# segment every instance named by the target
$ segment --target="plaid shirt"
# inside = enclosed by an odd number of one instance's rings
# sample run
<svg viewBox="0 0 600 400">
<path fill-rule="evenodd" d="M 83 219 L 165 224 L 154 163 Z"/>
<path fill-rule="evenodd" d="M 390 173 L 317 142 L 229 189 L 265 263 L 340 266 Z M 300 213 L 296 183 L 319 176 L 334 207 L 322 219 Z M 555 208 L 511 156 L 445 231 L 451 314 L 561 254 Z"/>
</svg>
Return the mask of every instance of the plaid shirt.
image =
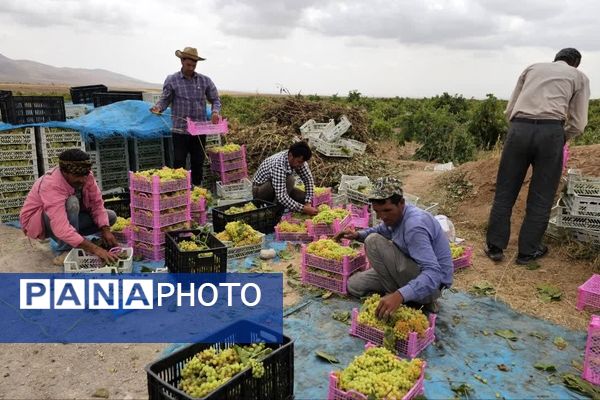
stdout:
<svg viewBox="0 0 600 400">
<path fill-rule="evenodd" d="M 183 133 L 187 133 L 187 125 L 186 118 L 189 117 L 193 120 L 198 121 L 206 121 L 206 99 L 212 104 L 212 112 L 220 112 L 221 105 L 217 89 L 212 80 L 208 77 L 194 72 L 193 78 L 189 79 L 185 78 L 182 72 L 179 71 L 167 77 L 164 83 L 161 97 L 156 105 L 162 113 L 170 104 L 171 106 L 173 128 L 173 132 Z"/>
<path fill-rule="evenodd" d="M 270 180 L 274 190 L 277 200 L 288 209 L 295 211 L 301 211 L 304 205 L 297 202 L 291 198 L 287 192 L 286 181 L 288 176 L 295 172 L 302 179 L 306 190 L 305 203 L 309 203 L 312 200 L 314 188 L 314 181 L 310 170 L 306 162 L 298 169 L 292 170 L 288 160 L 288 150 L 284 150 L 269 157 L 262 162 L 255 175 L 253 182 L 256 185 L 261 185 Z"/>
</svg>

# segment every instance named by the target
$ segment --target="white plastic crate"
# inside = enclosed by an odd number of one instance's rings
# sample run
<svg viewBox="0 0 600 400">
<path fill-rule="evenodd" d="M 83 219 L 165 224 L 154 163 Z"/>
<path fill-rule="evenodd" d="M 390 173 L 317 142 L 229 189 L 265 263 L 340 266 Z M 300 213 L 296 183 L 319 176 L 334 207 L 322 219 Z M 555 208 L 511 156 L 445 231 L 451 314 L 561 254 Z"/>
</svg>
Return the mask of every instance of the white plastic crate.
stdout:
<svg viewBox="0 0 600 400">
<path fill-rule="evenodd" d="M 582 196 L 591 196 L 600 197 L 600 177 L 582 176 L 580 170 L 569 169 L 567 177 L 567 194 L 571 195 L 576 194 Z"/>
<path fill-rule="evenodd" d="M 59 128 L 54 128 L 40 127 L 40 133 L 41 143 L 46 144 L 46 143 L 67 142 L 82 142 L 81 134 L 77 131 Z"/>
<path fill-rule="evenodd" d="M 600 246 L 600 231 L 595 231 L 579 229 L 571 229 L 570 232 L 571 238 L 575 240 L 580 242 L 589 243 L 596 246 Z"/>
<path fill-rule="evenodd" d="M 144 92 L 143 91 L 142 96 L 143 101 L 150 103 L 154 105 L 155 104 L 159 101 L 162 94 L 162 92 Z"/>
<path fill-rule="evenodd" d="M 241 202 L 246 201 L 250 201 L 253 199 L 252 196 L 248 196 L 250 197 L 246 197 L 238 199 L 227 199 L 217 198 L 216 201 L 216 205 L 217 207 L 224 206 Z M 211 214 L 213 213 L 208 213 Z"/>
<path fill-rule="evenodd" d="M 339 139 L 340 139 L 343 134 L 350 128 L 351 124 L 346 115 L 342 115 L 338 124 L 333 127 L 328 129 L 324 129 L 322 135 L 321 135 L 324 140 L 328 142 L 334 142 Z"/>
<path fill-rule="evenodd" d="M 66 119 L 72 119 L 77 118 L 86 114 L 87 112 L 87 106 L 84 104 L 65 104 L 65 107 Z"/>
<path fill-rule="evenodd" d="M 568 208 L 563 207 L 559 207 L 560 209 L 557 218 L 557 225 L 564 228 L 580 229 L 594 231 L 600 231 L 600 216 L 579 216 L 571 215 Z"/>
<path fill-rule="evenodd" d="M 13 145 L 35 144 L 35 134 L 33 126 L 28 128 L 22 128 L 3 131 L 0 131 L 0 146 Z"/>
<path fill-rule="evenodd" d="M 339 139 L 339 144 L 346 148 L 350 148 L 353 153 L 353 155 L 363 155 L 366 150 L 367 145 L 366 144 L 356 140 L 350 139 Z"/>
<path fill-rule="evenodd" d="M 0 209 L 21 208 L 23 205 L 27 196 L 18 196 L 20 197 L 6 198 L 0 198 Z"/>
<path fill-rule="evenodd" d="M 113 266 L 105 266 L 105 263 L 98 256 L 87 254 L 83 249 L 75 248 L 70 251 L 66 257 L 64 263 L 64 273 L 131 273 L 133 269 L 133 247 L 127 247 L 125 248 L 118 248 L 118 251 L 123 250 L 127 252 L 127 259 L 121 259 Z"/>
<path fill-rule="evenodd" d="M 224 184 L 220 181 L 216 181 L 216 188 L 217 196 L 223 199 L 243 199 L 252 198 L 252 183 L 247 177 L 238 182 L 226 184 Z"/>
<path fill-rule="evenodd" d="M 564 197 L 565 201 L 569 205 L 570 211 L 572 215 L 583 216 L 600 216 L 600 197 L 586 196 L 581 196 L 577 194 L 575 194 L 568 196 Z"/>
<path fill-rule="evenodd" d="M 234 247 L 232 242 L 225 241 L 221 242 L 227 247 L 227 256 L 228 260 L 235 259 L 241 259 L 246 257 L 255 255 L 260 253 L 260 251 L 264 248 L 265 242 L 265 234 L 260 233 L 261 241 L 262 242 L 255 244 L 244 246 Z"/>
<path fill-rule="evenodd" d="M 20 213 L 18 212 L 11 212 L 5 213 L 3 209 L 0 209 L 0 222 L 3 223 L 8 222 L 19 221 Z"/>
<path fill-rule="evenodd" d="M 35 177 L 31 175 L 30 179 L 19 181 L 5 181 L 0 177 L 0 194 L 4 193 L 21 192 L 29 191 L 32 187 L 35 181 Z"/>
<path fill-rule="evenodd" d="M 346 175 L 342 174 L 341 176 L 340 183 L 338 187 L 338 193 L 344 193 L 348 187 L 356 189 L 360 186 L 367 186 L 371 185 L 370 179 L 366 176 L 358 176 Z"/>
<path fill-rule="evenodd" d="M 313 139 L 316 151 L 326 156 L 331 157 L 348 158 L 352 158 L 354 154 L 353 149 L 342 145 L 338 142 L 330 143 L 320 138 Z"/>
<path fill-rule="evenodd" d="M 326 130 L 332 130 L 335 126 L 335 122 L 332 118 L 326 123 L 317 123 L 314 119 L 310 119 L 303 124 L 300 128 L 301 136 L 303 139 L 307 139 L 310 137 L 314 138 L 315 137 L 319 137 Z"/>
</svg>

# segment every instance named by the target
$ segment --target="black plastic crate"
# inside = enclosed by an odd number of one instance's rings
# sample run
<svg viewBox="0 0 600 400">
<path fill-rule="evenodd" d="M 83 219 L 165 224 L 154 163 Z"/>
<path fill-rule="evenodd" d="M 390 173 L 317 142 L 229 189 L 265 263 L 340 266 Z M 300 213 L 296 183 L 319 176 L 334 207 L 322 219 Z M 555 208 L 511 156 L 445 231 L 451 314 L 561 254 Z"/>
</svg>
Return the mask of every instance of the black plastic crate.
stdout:
<svg viewBox="0 0 600 400">
<path fill-rule="evenodd" d="M 117 215 L 124 218 L 129 218 L 131 214 L 130 203 L 130 192 L 119 193 L 107 194 L 103 195 L 104 207 L 107 209 L 113 210 Z"/>
<path fill-rule="evenodd" d="M 284 400 L 293 399 L 294 377 L 294 344 L 293 340 L 283 335 L 281 344 L 264 344 L 275 350 L 263 360 L 265 371 L 263 378 L 254 379 L 250 369 L 241 372 L 226 383 L 203 398 L 207 400 Z M 218 349 L 226 348 L 235 344 L 248 344 L 243 342 L 236 342 L 236 332 L 249 332 L 258 341 L 276 337 L 272 332 L 248 321 L 240 321 L 233 324 L 227 330 L 232 332 L 229 336 L 226 331 L 213 336 L 217 338 L 228 337 L 228 341 L 211 343 L 210 339 L 205 340 L 206 343 L 196 343 L 181 349 L 164 358 L 154 362 L 146 366 L 149 400 L 188 400 L 193 398 L 178 388 L 181 378 L 181 373 L 184 366 L 195 354 L 212 346 Z"/>
<path fill-rule="evenodd" d="M 117 102 L 127 100 L 143 100 L 143 92 L 139 91 L 108 91 L 110 92 L 98 93 L 93 93 L 93 101 L 94 107 L 99 107 L 103 106 Z"/>
<path fill-rule="evenodd" d="M 92 85 L 72 87 L 70 89 L 71 98 L 73 104 L 89 104 L 93 103 L 93 93 L 104 93 L 108 91 L 108 88 L 104 85 L 98 84 L 96 85 Z"/>
<path fill-rule="evenodd" d="M 230 222 L 237 221 L 243 221 L 258 231 L 267 234 L 274 232 L 274 228 L 278 221 L 279 214 L 277 205 L 267 201 L 256 199 L 243 201 L 222 206 L 212 208 L 212 212 L 214 232 L 221 232 L 225 229 L 225 225 Z M 255 210 L 231 215 L 225 214 L 225 211 L 234 206 L 240 207 L 249 202 L 251 202 L 258 208 Z"/>
<path fill-rule="evenodd" d="M 207 244 L 210 248 L 206 250 L 183 252 L 179 250 L 178 245 L 179 241 L 188 240 L 193 235 L 201 234 L 203 230 L 182 230 L 178 231 L 165 232 L 165 265 L 170 272 L 179 273 L 227 273 L 227 247 L 213 235 L 208 232 Z M 213 256 L 201 256 L 211 252 Z"/>
<path fill-rule="evenodd" d="M 41 123 L 51 121 L 66 121 L 66 115 L 64 103 L 64 98 L 61 96 L 14 96 L 4 93 L 0 98 L 0 110 L 2 113 L 2 121 L 8 123 L 16 125 L 21 124 Z"/>
</svg>

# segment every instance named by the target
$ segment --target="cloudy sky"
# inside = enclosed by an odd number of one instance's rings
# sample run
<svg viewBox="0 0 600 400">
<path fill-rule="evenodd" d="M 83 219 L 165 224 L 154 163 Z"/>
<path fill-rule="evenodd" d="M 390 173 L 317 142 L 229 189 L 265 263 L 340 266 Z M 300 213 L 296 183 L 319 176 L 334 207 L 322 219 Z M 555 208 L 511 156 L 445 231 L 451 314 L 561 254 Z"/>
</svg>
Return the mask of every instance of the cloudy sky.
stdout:
<svg viewBox="0 0 600 400">
<path fill-rule="evenodd" d="M 600 97 L 600 0 L 346 0 L 219 0 L 158 1 L 154 0 L 1 0 L 0 8 L 0 53 L 12 59 L 27 59 L 62 67 L 103 68 L 154 83 L 162 83 L 167 75 L 179 69 L 179 61 L 174 55 L 174 50 L 189 46 L 196 47 L 207 60 L 198 64 L 197 71 L 211 77 L 219 89 L 276 94 L 282 86 L 294 94 L 346 95 L 352 89 L 370 96 L 424 97 L 447 92 L 477 98 L 493 93 L 502 98 L 509 97 L 520 71 L 530 63 L 551 60 L 561 47 L 576 47 L 584 54 L 580 69 L 590 77 L 593 98 Z"/>
</svg>

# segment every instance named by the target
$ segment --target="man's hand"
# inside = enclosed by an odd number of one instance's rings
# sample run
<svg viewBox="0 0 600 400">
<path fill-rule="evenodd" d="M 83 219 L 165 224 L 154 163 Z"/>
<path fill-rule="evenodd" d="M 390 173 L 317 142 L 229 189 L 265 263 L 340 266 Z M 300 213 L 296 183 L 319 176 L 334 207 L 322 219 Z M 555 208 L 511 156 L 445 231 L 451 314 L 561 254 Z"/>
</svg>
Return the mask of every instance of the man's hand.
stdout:
<svg viewBox="0 0 600 400">
<path fill-rule="evenodd" d="M 219 113 L 215 112 L 213 112 L 211 116 L 211 120 L 212 124 L 217 124 L 219 123 L 221 118 L 220 117 Z"/>
<path fill-rule="evenodd" d="M 155 114 L 161 114 L 161 112 L 159 108 L 156 105 L 150 108 L 150 112 L 154 113 Z"/>
<path fill-rule="evenodd" d="M 395 292 L 386 295 L 381 299 L 376 309 L 376 314 L 378 318 L 383 319 L 388 319 L 400 306 L 405 301 L 399 291 L 393 291 Z"/>
<path fill-rule="evenodd" d="M 358 232 L 357 232 L 352 228 L 347 228 L 335 235 L 333 238 L 336 241 L 341 241 L 339 240 L 344 239 L 357 240 L 359 237 Z"/>
<path fill-rule="evenodd" d="M 92 251 L 92 253 L 102 259 L 104 262 L 108 264 L 112 264 L 118 262 L 119 260 L 118 256 L 109 252 L 106 250 L 98 246 L 95 246 Z"/>
<path fill-rule="evenodd" d="M 111 248 L 115 247 L 119 247 L 120 245 L 116 239 L 113 233 L 111 232 L 109 227 L 105 227 L 101 228 L 101 236 L 105 243 Z"/>
<path fill-rule="evenodd" d="M 318 209 L 314 207 L 313 207 L 309 204 L 305 204 L 303 207 L 302 211 L 303 213 L 308 215 L 313 216 L 318 214 Z"/>
</svg>

